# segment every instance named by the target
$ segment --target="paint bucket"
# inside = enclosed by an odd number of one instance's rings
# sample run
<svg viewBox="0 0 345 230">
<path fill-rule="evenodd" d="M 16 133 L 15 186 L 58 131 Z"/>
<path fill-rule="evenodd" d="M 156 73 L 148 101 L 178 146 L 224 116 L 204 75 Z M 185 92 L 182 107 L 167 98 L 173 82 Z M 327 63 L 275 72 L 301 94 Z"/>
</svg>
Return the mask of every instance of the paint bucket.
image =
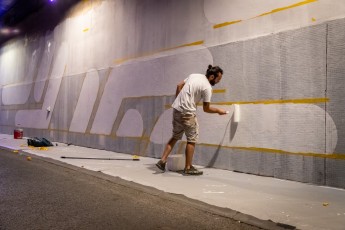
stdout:
<svg viewBox="0 0 345 230">
<path fill-rule="evenodd" d="M 14 139 L 22 139 L 23 137 L 23 129 L 15 129 L 14 132 Z"/>
<path fill-rule="evenodd" d="M 176 154 L 169 156 L 167 160 L 167 167 L 169 171 L 180 171 L 184 170 L 185 166 L 185 155 L 183 154 Z"/>
</svg>

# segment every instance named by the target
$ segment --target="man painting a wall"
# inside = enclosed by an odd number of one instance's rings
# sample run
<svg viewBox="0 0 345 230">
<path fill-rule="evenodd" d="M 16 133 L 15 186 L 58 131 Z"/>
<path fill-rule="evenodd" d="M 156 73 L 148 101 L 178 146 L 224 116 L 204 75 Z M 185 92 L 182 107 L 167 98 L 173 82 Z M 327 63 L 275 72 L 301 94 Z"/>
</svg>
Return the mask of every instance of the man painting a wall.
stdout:
<svg viewBox="0 0 345 230">
<path fill-rule="evenodd" d="M 192 166 L 195 144 L 198 139 L 198 124 L 196 116 L 197 104 L 202 98 L 203 102 L 203 111 L 207 113 L 218 113 L 220 116 L 228 113 L 224 110 L 219 108 L 211 107 L 210 105 L 212 93 L 212 86 L 220 82 L 222 78 L 223 70 L 218 66 L 209 65 L 205 75 L 201 74 L 192 74 L 182 82 L 177 85 L 176 94 L 176 99 L 172 105 L 173 109 L 173 134 L 166 146 L 161 159 L 156 165 L 160 169 L 164 171 L 168 157 L 177 141 L 182 139 L 184 132 L 187 138 L 187 143 L 185 151 L 186 159 L 185 168 L 183 172 L 186 175 L 201 175 L 204 173 Z"/>
</svg>

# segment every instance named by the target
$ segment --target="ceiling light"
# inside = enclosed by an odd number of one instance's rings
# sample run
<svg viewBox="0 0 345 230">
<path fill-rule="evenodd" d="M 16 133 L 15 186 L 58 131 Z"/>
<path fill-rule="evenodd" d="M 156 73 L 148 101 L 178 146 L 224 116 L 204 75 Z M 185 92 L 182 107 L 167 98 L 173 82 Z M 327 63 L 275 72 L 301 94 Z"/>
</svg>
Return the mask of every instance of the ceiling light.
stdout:
<svg viewBox="0 0 345 230">
<path fill-rule="evenodd" d="M 2 28 L 1 30 L 0 28 L 0 33 L 5 35 L 9 35 L 11 32 L 11 30 L 7 28 Z"/>
</svg>

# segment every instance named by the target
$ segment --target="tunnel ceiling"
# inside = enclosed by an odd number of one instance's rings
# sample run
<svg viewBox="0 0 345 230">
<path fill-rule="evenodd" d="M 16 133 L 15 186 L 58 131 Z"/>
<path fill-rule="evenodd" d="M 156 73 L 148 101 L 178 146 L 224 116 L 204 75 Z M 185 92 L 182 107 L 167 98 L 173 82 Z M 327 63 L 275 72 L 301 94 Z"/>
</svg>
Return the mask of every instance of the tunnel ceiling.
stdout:
<svg viewBox="0 0 345 230">
<path fill-rule="evenodd" d="M 81 0 L 0 0 L 0 47 L 7 41 L 12 38 L 20 36 L 24 36 L 29 34 L 52 29 L 62 20 L 69 8 Z"/>
</svg>

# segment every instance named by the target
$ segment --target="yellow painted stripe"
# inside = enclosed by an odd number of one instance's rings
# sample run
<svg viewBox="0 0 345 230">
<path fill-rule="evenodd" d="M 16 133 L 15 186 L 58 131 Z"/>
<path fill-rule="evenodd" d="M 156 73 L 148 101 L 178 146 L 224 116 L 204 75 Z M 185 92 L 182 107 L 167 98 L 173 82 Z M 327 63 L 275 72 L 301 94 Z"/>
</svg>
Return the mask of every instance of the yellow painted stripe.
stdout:
<svg viewBox="0 0 345 230">
<path fill-rule="evenodd" d="M 85 28 L 84 30 L 83 28 L 83 32 L 85 32 L 89 31 L 89 28 Z"/>
<path fill-rule="evenodd" d="M 227 26 L 241 22 L 243 21 L 241 20 L 238 20 L 234 21 L 226 22 L 214 25 L 213 28 L 216 29 L 222 27 Z"/>
<path fill-rule="evenodd" d="M 212 92 L 216 94 L 217 93 L 225 93 L 226 91 L 226 89 L 213 89 Z"/>
<path fill-rule="evenodd" d="M 325 103 L 329 102 L 329 98 L 304 98 L 300 99 L 295 99 L 277 100 L 268 100 L 250 101 L 246 101 L 228 102 L 218 102 L 212 103 L 210 104 L 220 105 L 224 105 L 243 104 L 284 104 L 288 103 L 301 104 L 308 104 Z"/>
<path fill-rule="evenodd" d="M 299 152 L 294 152 L 286 151 L 278 149 L 263 148 L 255 147 L 250 147 L 230 146 L 221 146 L 213 144 L 200 143 L 199 145 L 206 146 L 221 148 L 235 149 L 248 151 L 259 152 L 273 153 L 277 154 L 296 155 L 310 157 L 325 158 L 330 159 L 345 160 L 345 154 L 339 154 L 331 153 L 333 154 L 327 153 L 328 154 L 319 153 Z"/>
<path fill-rule="evenodd" d="M 170 50 L 184 47 L 194 46 L 198 45 L 202 45 L 204 42 L 205 41 L 202 40 L 198 41 L 186 44 L 181 45 L 176 47 L 164 49 L 162 51 Z"/>
<path fill-rule="evenodd" d="M 259 17 L 265 16 L 276 13 L 282 11 L 297 7 L 308 4 L 319 1 L 317 0 L 306 0 L 295 4 L 284 7 L 279 8 L 271 10 L 271 11 L 264 13 L 261 14 L 252 18 L 244 20 L 238 20 L 227 22 L 222 23 L 214 25 L 213 28 L 216 29 L 227 26 L 231 25 L 244 21 L 252 19 Z"/>
<path fill-rule="evenodd" d="M 304 98 L 302 99 L 296 99 L 276 100 L 269 100 L 251 101 L 247 101 L 227 102 L 214 102 L 210 104 L 212 105 L 225 105 L 244 104 L 286 104 L 290 103 L 295 104 L 312 104 L 325 103 L 329 102 L 329 98 Z M 167 104 L 165 107 L 166 109 L 170 109 L 171 107 L 172 106 Z M 204 104 L 202 103 L 198 103 L 198 106 L 202 106 Z"/>
<path fill-rule="evenodd" d="M 257 17 L 265 16 L 267 15 L 276 13 L 282 11 L 297 7 L 307 4 L 314 3 L 312 2 L 316 2 L 319 0 L 306 0 L 289 6 L 279 8 L 272 10 L 272 11 L 261 14 L 258 16 Z"/>
<path fill-rule="evenodd" d="M 141 55 L 124 58 L 116 59 L 114 62 L 114 63 L 119 64 L 132 60 L 144 57 L 152 56 L 158 53 L 164 52 L 167 51 L 176 49 L 181 48 L 187 47 L 201 45 L 205 43 L 203 42 L 205 41 L 202 40 L 198 41 L 181 45 L 169 48 L 162 49 L 154 52 L 148 53 Z"/>
</svg>

